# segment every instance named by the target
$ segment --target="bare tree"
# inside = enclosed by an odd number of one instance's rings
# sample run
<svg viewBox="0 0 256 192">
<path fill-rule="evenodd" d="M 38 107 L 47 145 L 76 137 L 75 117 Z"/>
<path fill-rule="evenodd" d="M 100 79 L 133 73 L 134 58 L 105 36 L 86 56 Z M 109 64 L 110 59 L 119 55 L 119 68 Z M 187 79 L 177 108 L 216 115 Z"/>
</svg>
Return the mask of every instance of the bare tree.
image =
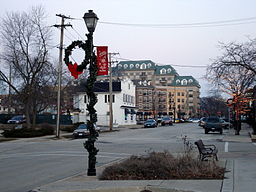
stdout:
<svg viewBox="0 0 256 192">
<path fill-rule="evenodd" d="M 255 83 L 256 71 L 256 40 L 251 40 L 248 42 L 239 44 L 237 43 L 233 43 L 225 44 L 221 43 L 221 48 L 223 52 L 222 56 L 218 57 L 214 61 L 207 69 L 207 73 L 206 78 L 212 82 L 215 85 L 221 89 L 229 94 L 234 94 L 232 93 L 240 94 L 244 93 L 244 91 L 250 87 Z"/>
<path fill-rule="evenodd" d="M 31 128 L 31 121 L 35 126 L 35 117 L 36 113 L 39 109 L 39 104 L 45 99 L 50 99 L 51 95 L 47 86 L 52 84 L 54 82 L 53 77 L 53 73 L 54 69 L 52 65 L 49 61 L 49 54 L 48 49 L 51 36 L 51 29 L 43 22 L 46 18 L 45 13 L 42 7 L 33 7 L 29 13 L 23 12 L 21 13 L 17 12 L 7 13 L 5 17 L 2 20 L 0 26 L 1 26 L 0 30 L 1 44 L 3 48 L 1 54 L 1 58 L 4 62 L 11 73 L 11 78 L 9 78 L 4 68 L 0 69 L 0 80 L 8 84 L 11 88 L 13 93 L 23 107 L 22 108 L 27 120 L 27 126 Z"/>
<path fill-rule="evenodd" d="M 223 51 L 223 55 L 215 59 L 215 60 L 207 69 L 207 73 L 206 78 L 211 81 L 214 85 L 230 95 L 233 96 L 233 100 L 237 101 L 236 100 L 244 95 L 247 89 L 255 85 L 256 75 L 256 40 L 249 40 L 248 42 L 242 43 L 238 43 L 220 44 Z M 233 107 L 235 112 L 234 113 L 234 126 L 236 130 L 236 134 L 239 134 L 241 128 L 240 111 L 239 105 L 236 102 Z"/>
<path fill-rule="evenodd" d="M 201 98 L 201 106 L 202 114 L 205 116 L 215 115 L 215 116 L 219 115 L 223 116 L 228 117 L 228 108 L 225 101 L 221 96 L 216 95 L 214 96 L 205 97 Z"/>
</svg>

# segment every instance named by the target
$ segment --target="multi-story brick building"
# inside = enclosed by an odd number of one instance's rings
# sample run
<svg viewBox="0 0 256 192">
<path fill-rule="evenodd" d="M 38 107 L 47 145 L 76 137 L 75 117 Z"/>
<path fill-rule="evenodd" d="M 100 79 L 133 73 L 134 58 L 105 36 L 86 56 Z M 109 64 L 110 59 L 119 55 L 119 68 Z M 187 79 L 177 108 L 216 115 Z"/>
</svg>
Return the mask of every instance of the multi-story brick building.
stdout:
<svg viewBox="0 0 256 192">
<path fill-rule="evenodd" d="M 200 103 L 199 104 L 200 86 L 198 81 L 191 76 L 179 76 L 175 69 L 170 65 L 157 65 L 150 60 L 141 60 L 139 61 L 122 61 L 118 63 L 116 67 L 112 69 L 113 73 L 113 79 L 120 79 L 129 78 L 135 83 L 136 87 L 136 107 L 138 108 L 138 112 L 139 118 L 143 118 L 160 116 L 165 115 L 170 115 L 177 118 L 197 116 Z M 97 79 L 106 79 L 106 76 L 102 76 Z"/>
</svg>

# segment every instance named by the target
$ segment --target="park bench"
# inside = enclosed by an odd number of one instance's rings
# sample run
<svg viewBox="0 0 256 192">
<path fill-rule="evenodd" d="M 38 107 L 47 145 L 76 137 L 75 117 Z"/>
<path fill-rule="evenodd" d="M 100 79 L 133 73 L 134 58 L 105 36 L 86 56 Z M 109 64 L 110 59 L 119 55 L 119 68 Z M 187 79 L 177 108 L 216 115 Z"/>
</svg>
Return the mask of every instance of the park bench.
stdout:
<svg viewBox="0 0 256 192">
<path fill-rule="evenodd" d="M 195 142 L 196 147 L 197 146 L 199 153 L 199 159 L 202 161 L 206 160 L 206 158 L 211 157 L 215 158 L 217 162 L 218 160 L 217 153 L 218 151 L 215 145 L 206 145 L 202 143 L 204 142 L 200 139 Z"/>
</svg>

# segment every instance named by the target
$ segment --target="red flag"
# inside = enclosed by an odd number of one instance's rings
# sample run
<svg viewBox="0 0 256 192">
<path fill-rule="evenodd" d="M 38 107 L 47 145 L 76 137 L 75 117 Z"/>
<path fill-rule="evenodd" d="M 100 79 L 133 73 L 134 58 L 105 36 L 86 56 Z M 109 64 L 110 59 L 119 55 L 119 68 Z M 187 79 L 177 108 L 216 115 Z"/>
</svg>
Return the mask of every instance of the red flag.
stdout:
<svg viewBox="0 0 256 192">
<path fill-rule="evenodd" d="M 98 72 L 97 74 L 98 76 L 103 75 L 108 75 L 108 47 L 106 46 L 97 46 L 97 62 Z"/>
</svg>

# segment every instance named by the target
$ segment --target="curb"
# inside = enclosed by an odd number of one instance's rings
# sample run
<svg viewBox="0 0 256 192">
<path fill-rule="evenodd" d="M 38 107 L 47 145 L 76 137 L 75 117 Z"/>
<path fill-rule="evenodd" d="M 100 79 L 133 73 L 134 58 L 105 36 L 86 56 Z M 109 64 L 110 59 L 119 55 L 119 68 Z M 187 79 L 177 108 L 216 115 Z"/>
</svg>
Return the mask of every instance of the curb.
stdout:
<svg viewBox="0 0 256 192">
<path fill-rule="evenodd" d="M 234 190 L 234 160 L 226 160 L 226 166 L 225 164 L 226 170 L 226 171 L 224 175 L 223 184 L 222 182 L 221 192 L 233 192 Z"/>
</svg>

